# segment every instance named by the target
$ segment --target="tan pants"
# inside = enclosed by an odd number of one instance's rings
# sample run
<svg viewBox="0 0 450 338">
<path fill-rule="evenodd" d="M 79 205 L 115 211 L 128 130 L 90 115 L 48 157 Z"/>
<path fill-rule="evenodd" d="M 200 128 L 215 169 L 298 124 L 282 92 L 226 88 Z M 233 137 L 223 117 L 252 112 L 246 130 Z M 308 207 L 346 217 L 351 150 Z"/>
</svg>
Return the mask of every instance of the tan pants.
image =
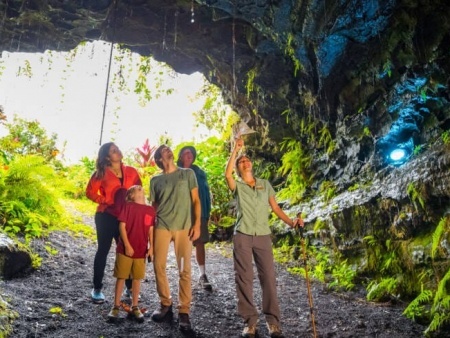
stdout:
<svg viewBox="0 0 450 338">
<path fill-rule="evenodd" d="M 266 318 L 268 324 L 280 325 L 280 311 L 277 293 L 277 288 L 271 238 L 270 235 L 260 236 L 252 236 L 239 233 L 235 233 L 233 239 L 233 251 L 236 287 L 238 302 L 238 312 L 245 322 L 251 325 L 256 323 L 258 319 L 258 312 L 253 299 L 253 280 L 254 276 L 253 263 L 253 259 L 257 270 L 258 276 L 262 291 L 262 311 Z"/>
<path fill-rule="evenodd" d="M 191 266 L 192 244 L 189 238 L 189 229 L 185 230 L 173 231 L 162 229 L 155 229 L 154 234 L 154 268 L 156 283 L 156 288 L 162 305 L 167 306 L 171 305 L 172 301 L 170 289 L 166 271 L 168 251 L 172 240 L 174 243 L 174 247 L 178 268 L 179 277 L 178 294 L 178 299 L 179 303 L 178 307 L 179 313 L 189 313 L 192 298 L 191 279 Z"/>
</svg>

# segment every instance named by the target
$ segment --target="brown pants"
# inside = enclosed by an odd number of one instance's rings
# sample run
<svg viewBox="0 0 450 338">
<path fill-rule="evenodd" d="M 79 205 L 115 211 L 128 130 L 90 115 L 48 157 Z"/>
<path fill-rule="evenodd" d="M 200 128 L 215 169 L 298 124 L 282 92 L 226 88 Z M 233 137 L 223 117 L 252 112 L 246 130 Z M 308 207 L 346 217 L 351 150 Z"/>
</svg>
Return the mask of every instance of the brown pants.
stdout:
<svg viewBox="0 0 450 338">
<path fill-rule="evenodd" d="M 179 306 L 178 304 L 179 313 L 189 313 L 192 298 L 191 281 L 191 266 L 192 244 L 189 238 L 189 229 L 185 230 L 173 231 L 162 229 L 155 229 L 154 234 L 154 268 L 156 283 L 156 288 L 162 305 L 167 306 L 172 304 L 171 294 L 166 272 L 167 259 L 170 243 L 174 241 L 174 249 L 178 266 L 179 280 L 178 294 Z"/>
<path fill-rule="evenodd" d="M 280 317 L 280 309 L 277 295 L 275 271 L 272 249 L 272 243 L 270 235 L 260 236 L 251 236 L 240 233 L 236 233 L 233 238 L 233 243 L 234 247 L 233 251 L 235 275 L 236 286 L 238 302 L 238 313 L 248 325 L 256 324 L 258 317 L 258 313 L 253 300 L 253 276 L 254 278 L 252 259 L 253 258 L 256 266 L 262 291 L 262 310 L 269 324 L 279 325 Z"/>
</svg>

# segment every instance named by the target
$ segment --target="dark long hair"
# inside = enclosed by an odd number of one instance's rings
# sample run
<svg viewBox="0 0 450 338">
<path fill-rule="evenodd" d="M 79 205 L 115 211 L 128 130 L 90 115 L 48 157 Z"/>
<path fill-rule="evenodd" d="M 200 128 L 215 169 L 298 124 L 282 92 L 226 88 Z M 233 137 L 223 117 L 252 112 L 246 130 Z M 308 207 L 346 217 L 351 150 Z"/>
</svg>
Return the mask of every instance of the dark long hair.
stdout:
<svg viewBox="0 0 450 338">
<path fill-rule="evenodd" d="M 104 177 L 106 169 L 107 166 L 111 165 L 111 163 L 109 159 L 108 160 L 110 148 L 115 144 L 113 142 L 109 142 L 102 145 L 99 150 L 96 162 L 96 172 L 95 174 L 96 178 L 101 179 Z"/>
</svg>

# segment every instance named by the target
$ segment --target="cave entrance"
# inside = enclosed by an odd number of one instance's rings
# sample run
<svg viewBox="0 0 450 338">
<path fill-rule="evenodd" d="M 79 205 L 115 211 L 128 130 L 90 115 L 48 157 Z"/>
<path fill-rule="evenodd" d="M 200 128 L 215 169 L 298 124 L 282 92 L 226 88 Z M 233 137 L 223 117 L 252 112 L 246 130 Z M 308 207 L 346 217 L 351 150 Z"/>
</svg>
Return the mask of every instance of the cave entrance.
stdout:
<svg viewBox="0 0 450 338">
<path fill-rule="evenodd" d="M 144 57 L 115 45 L 113 49 L 109 82 L 107 82 L 111 44 L 103 41 L 96 41 L 81 44 L 69 52 L 46 51 L 45 53 L 13 53 L 3 52 L 1 60 L 0 87 L 0 103 L 10 123 L 14 115 L 27 120 L 37 120 L 47 132 L 57 134 L 65 160 L 74 163 L 84 156 L 95 157 L 99 146 L 100 134 L 102 143 L 115 141 L 125 153 L 140 146 L 148 139 L 153 146 L 163 139 L 168 139 L 174 144 L 190 141 L 198 142 L 215 132 L 195 122 L 194 114 L 201 110 L 211 92 L 204 89 L 211 86 L 200 72 L 189 75 L 177 73 L 167 65 L 156 61 L 150 57 Z M 107 99 L 105 101 L 105 87 L 109 83 Z M 218 91 L 217 100 L 221 99 Z"/>
</svg>

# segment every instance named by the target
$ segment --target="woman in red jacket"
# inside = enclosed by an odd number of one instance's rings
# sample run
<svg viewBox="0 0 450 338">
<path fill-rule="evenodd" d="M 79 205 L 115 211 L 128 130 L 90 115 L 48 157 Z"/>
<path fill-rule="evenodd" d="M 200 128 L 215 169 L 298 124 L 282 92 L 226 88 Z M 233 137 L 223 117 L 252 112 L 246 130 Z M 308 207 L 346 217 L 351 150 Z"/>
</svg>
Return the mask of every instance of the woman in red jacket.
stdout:
<svg viewBox="0 0 450 338">
<path fill-rule="evenodd" d="M 119 235 L 119 222 L 117 218 L 125 202 L 126 190 L 133 185 L 142 185 L 140 177 L 136 169 L 122 163 L 123 156 L 120 150 L 113 142 L 109 142 L 102 145 L 99 150 L 96 162 L 96 170 L 91 177 L 86 188 L 86 195 L 89 199 L 98 204 L 95 216 L 95 220 L 98 246 L 94 261 L 94 265 L 93 288 L 91 292 L 92 301 L 97 304 L 105 302 L 105 297 L 102 292 L 104 272 L 107 258 L 113 239 L 117 242 Z M 131 294 L 131 280 L 127 280 L 126 284 L 128 293 Z"/>
</svg>

